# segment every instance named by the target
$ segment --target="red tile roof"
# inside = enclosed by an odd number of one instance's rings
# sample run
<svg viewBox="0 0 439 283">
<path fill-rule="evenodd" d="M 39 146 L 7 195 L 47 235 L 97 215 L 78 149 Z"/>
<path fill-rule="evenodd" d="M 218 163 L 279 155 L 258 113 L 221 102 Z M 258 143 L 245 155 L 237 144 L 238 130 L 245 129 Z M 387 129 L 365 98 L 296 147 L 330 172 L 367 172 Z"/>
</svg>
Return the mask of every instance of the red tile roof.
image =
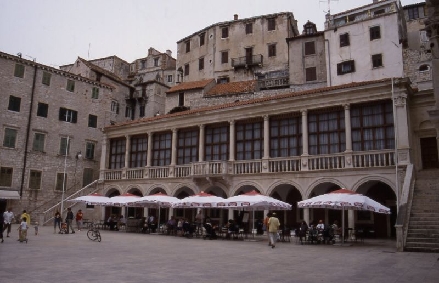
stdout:
<svg viewBox="0 0 439 283">
<path fill-rule="evenodd" d="M 251 80 L 253 81 L 246 81 L 234 82 L 218 84 L 205 94 L 207 96 L 230 95 L 244 93 L 254 92 L 256 88 L 256 84 L 257 84 L 255 80 Z"/>
<path fill-rule="evenodd" d="M 215 80 L 213 79 L 207 79 L 205 80 L 188 82 L 184 82 L 177 85 L 173 87 L 165 93 L 170 93 L 188 90 L 199 89 L 206 87 L 207 85 L 213 81 Z"/>
<path fill-rule="evenodd" d="M 266 97 L 242 101 L 218 105 L 211 106 L 180 112 L 169 114 L 161 115 L 153 117 L 146 117 L 141 119 L 130 121 L 123 122 L 112 125 L 105 128 L 116 128 L 128 125 L 138 124 L 145 123 L 162 119 L 167 118 L 171 118 L 175 117 L 184 116 L 217 110 L 231 108 L 238 106 L 248 105 L 260 103 L 268 101 L 273 101 L 287 98 L 300 96 L 305 95 L 322 93 L 330 91 L 345 89 L 375 84 L 385 82 L 389 82 L 391 81 L 390 78 L 372 81 L 355 82 L 342 85 L 321 88 L 289 93 Z"/>
</svg>

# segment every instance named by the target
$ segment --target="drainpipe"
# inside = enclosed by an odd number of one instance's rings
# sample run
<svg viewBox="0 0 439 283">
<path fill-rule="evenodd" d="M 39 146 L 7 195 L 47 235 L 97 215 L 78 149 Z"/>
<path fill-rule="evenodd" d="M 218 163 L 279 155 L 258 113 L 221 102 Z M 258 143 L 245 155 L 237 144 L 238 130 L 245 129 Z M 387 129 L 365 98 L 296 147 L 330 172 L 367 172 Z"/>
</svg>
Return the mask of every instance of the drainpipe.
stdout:
<svg viewBox="0 0 439 283">
<path fill-rule="evenodd" d="M 330 47 L 329 40 L 327 39 L 325 39 L 325 43 L 327 43 L 327 50 L 328 66 L 329 82 L 329 86 L 332 86 L 331 76 L 332 76 L 331 72 L 331 68 L 330 53 Z"/>
<path fill-rule="evenodd" d="M 20 191 L 20 199 L 22 198 L 24 181 L 25 176 L 26 166 L 28 151 L 27 151 L 29 140 L 32 115 L 33 104 L 35 89 L 36 79 L 37 69 L 37 65 L 35 62 L 34 70 L 34 74 L 32 86 L 30 103 L 29 110 L 28 120 L 26 132 L 26 138 L 25 140 L 23 164 L 21 180 Z"/>
</svg>

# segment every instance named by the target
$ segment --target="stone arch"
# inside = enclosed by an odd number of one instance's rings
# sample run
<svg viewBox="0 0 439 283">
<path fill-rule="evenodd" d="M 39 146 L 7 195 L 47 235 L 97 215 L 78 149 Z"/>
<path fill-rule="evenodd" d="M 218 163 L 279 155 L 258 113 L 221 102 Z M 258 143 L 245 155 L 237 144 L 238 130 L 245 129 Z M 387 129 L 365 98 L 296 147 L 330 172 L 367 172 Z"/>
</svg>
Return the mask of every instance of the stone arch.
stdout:
<svg viewBox="0 0 439 283">
<path fill-rule="evenodd" d="M 231 192 L 230 196 L 234 196 L 241 187 L 246 186 L 252 186 L 256 188 L 260 193 L 266 193 L 262 190 L 262 186 L 259 184 L 255 182 L 251 181 L 243 181 L 239 183 L 231 190 Z"/>
<path fill-rule="evenodd" d="M 321 178 L 310 184 L 308 188 L 307 188 L 302 196 L 303 199 L 308 199 L 309 197 L 312 193 L 315 188 L 319 185 L 326 183 L 331 183 L 340 187 L 341 188 L 345 188 L 346 186 L 336 178 Z"/>
<path fill-rule="evenodd" d="M 182 189 L 187 188 L 193 192 L 195 194 L 200 192 L 198 188 L 193 184 L 189 183 L 178 183 L 172 190 L 172 191 L 171 195 L 175 196 L 179 193 L 180 193 Z"/>
<path fill-rule="evenodd" d="M 106 187 L 103 194 L 108 197 L 111 196 L 119 195 L 123 193 L 123 192 L 122 188 L 118 185 L 113 185 Z"/>
<path fill-rule="evenodd" d="M 267 195 L 271 195 L 274 190 L 280 185 L 290 185 L 295 188 L 301 193 L 302 191 L 302 189 L 299 184 L 291 180 L 278 180 L 270 185 L 267 190 Z"/>
<path fill-rule="evenodd" d="M 142 188 L 138 188 L 140 187 L 136 185 L 131 185 L 127 186 L 127 187 L 125 192 L 128 193 L 140 196 L 143 196 L 144 195 L 141 189 Z"/>
<path fill-rule="evenodd" d="M 368 176 L 359 180 L 355 183 L 354 184 L 352 190 L 359 193 L 363 193 L 360 188 L 365 184 L 368 182 L 372 181 L 381 182 L 389 186 L 395 194 L 397 193 L 396 186 L 396 184 L 390 180 L 384 177 L 380 176 Z"/>
<path fill-rule="evenodd" d="M 230 197 L 227 194 L 228 188 L 227 186 L 220 182 L 214 182 L 211 184 L 205 184 L 201 187 L 199 187 L 201 190 L 202 191 L 208 192 L 212 187 L 217 187 L 222 190 L 222 192 L 225 194 L 220 196 L 227 198 L 228 197 Z"/>
<path fill-rule="evenodd" d="M 154 194 L 159 191 L 163 191 L 161 192 L 168 194 L 166 195 L 171 195 L 170 189 L 166 186 L 163 184 L 152 184 L 147 190 L 147 194 L 144 195 L 149 195 Z"/>
</svg>

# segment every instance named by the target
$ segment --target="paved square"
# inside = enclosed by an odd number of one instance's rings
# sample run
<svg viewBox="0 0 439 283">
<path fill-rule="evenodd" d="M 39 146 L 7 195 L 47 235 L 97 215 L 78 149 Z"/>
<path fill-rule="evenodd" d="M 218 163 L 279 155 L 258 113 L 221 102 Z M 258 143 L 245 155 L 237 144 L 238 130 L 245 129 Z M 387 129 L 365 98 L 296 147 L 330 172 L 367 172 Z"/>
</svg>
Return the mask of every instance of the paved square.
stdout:
<svg viewBox="0 0 439 283">
<path fill-rule="evenodd" d="M 172 236 L 138 234 L 112 231 L 101 231 L 102 242 L 94 242 L 87 239 L 86 230 L 67 235 L 53 234 L 52 227 L 41 227 L 39 236 L 33 235 L 33 230 L 29 230 L 29 243 L 18 243 L 16 230 L 19 225 L 14 225 L 12 235 L 0 245 L 0 283 L 33 282 L 192 282 L 335 282 L 410 282 L 435 283 L 439 282 L 439 253 L 396 253 L 395 241 L 381 240 L 368 240 L 363 244 L 356 243 L 351 246 L 311 245 L 297 245 L 294 240 L 290 243 L 277 243 L 275 250 L 268 247 L 265 237 L 258 241 L 240 241 L 189 239 Z"/>
</svg>

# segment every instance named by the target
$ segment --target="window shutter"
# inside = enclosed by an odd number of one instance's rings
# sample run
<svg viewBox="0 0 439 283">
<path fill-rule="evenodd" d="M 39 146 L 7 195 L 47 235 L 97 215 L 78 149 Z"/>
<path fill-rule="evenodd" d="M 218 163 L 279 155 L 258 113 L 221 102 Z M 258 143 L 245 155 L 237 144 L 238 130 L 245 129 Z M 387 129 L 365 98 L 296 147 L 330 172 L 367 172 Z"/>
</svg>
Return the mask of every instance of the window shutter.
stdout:
<svg viewBox="0 0 439 283">
<path fill-rule="evenodd" d="M 66 114 L 66 109 L 64 108 L 60 108 L 59 113 L 59 120 L 63 121 L 66 119 L 64 118 Z"/>
<path fill-rule="evenodd" d="M 77 111 L 73 111 L 72 109 L 72 123 L 77 123 Z"/>
</svg>

